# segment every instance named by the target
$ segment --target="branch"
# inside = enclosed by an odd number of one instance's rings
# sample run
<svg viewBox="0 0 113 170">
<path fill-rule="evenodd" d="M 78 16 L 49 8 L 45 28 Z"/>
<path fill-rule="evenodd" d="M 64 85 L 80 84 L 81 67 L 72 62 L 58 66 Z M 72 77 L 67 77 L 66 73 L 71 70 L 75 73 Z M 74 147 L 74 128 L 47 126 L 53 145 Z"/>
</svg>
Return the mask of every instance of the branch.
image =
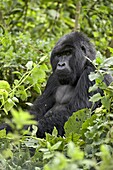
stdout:
<svg viewBox="0 0 113 170">
<path fill-rule="evenodd" d="M 79 22 L 80 14 L 81 4 L 80 0 L 78 0 L 77 4 L 76 5 L 76 9 L 75 22 L 75 26 L 74 31 L 79 31 L 80 30 L 80 26 Z"/>
</svg>

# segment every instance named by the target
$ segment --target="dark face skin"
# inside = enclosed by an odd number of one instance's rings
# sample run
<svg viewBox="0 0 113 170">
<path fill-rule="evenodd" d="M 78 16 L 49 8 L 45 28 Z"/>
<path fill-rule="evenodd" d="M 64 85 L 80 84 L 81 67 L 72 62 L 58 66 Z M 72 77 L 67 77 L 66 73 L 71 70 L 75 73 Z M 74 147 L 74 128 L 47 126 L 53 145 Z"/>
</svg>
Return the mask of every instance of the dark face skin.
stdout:
<svg viewBox="0 0 113 170">
<path fill-rule="evenodd" d="M 55 70 L 55 74 L 56 74 L 61 85 L 62 84 L 70 84 L 72 78 L 72 74 L 73 70 L 72 69 L 70 66 L 70 62 L 72 58 L 73 54 L 72 53 L 72 49 L 71 49 L 67 48 L 69 49 L 64 50 L 63 49 L 61 53 L 57 53 L 55 56 L 56 66 Z"/>
</svg>

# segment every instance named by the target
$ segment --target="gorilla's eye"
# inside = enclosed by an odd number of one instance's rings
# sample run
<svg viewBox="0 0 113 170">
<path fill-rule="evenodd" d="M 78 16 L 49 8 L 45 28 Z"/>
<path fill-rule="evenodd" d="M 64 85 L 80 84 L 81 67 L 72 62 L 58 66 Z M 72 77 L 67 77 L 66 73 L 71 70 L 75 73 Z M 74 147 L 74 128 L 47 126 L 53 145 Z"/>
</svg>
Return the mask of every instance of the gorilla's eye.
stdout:
<svg viewBox="0 0 113 170">
<path fill-rule="evenodd" d="M 86 49 L 82 44 L 81 48 L 84 53 L 86 53 Z"/>
<path fill-rule="evenodd" d="M 67 51 L 66 53 L 67 57 L 69 54 L 70 56 L 72 52 L 71 51 Z"/>
<path fill-rule="evenodd" d="M 62 56 L 63 55 L 58 53 L 56 56 L 56 58 L 58 58 Z"/>
<path fill-rule="evenodd" d="M 72 54 L 72 51 L 70 50 L 66 51 L 64 51 L 63 54 L 64 55 L 68 56 Z"/>
</svg>

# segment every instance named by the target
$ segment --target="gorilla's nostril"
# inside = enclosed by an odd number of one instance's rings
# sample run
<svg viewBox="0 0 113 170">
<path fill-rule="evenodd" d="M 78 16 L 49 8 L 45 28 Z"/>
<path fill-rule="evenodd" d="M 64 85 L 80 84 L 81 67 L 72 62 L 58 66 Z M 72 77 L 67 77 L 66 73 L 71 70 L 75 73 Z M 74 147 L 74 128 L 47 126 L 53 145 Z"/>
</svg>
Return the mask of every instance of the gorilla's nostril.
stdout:
<svg viewBox="0 0 113 170">
<path fill-rule="evenodd" d="M 65 63 L 63 63 L 62 66 L 65 66 Z"/>
<path fill-rule="evenodd" d="M 65 66 L 65 63 L 58 63 L 58 66 L 62 67 Z"/>
</svg>

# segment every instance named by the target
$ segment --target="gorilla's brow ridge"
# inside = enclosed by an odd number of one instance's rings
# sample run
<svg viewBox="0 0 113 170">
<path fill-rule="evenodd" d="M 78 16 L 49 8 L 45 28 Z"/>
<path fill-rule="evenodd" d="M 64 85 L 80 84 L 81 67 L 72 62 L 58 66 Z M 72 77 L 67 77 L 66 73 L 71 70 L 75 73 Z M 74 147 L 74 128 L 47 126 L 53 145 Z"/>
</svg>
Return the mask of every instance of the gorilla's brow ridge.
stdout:
<svg viewBox="0 0 113 170">
<path fill-rule="evenodd" d="M 73 49 L 74 47 L 75 49 L 75 47 L 69 44 L 65 44 L 67 45 L 59 46 L 60 45 L 56 46 L 56 49 L 55 47 L 53 51 L 54 55 L 60 54 L 62 52 L 69 51 Z"/>
</svg>

